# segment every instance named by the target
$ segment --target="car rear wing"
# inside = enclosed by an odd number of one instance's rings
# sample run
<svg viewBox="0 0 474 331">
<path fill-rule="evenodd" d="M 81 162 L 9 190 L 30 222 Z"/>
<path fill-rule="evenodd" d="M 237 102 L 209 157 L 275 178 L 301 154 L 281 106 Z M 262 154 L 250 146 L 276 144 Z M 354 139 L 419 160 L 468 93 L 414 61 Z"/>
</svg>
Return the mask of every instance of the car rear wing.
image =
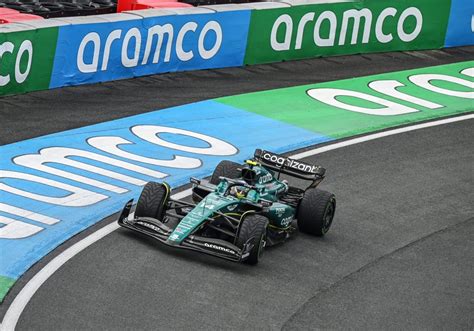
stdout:
<svg viewBox="0 0 474 331">
<path fill-rule="evenodd" d="M 301 179 L 315 181 L 319 183 L 324 177 L 326 169 L 320 166 L 313 165 L 300 161 L 289 158 L 285 156 L 259 149 L 257 149 L 254 154 L 254 159 L 262 164 L 263 166 L 275 171 Z"/>
</svg>

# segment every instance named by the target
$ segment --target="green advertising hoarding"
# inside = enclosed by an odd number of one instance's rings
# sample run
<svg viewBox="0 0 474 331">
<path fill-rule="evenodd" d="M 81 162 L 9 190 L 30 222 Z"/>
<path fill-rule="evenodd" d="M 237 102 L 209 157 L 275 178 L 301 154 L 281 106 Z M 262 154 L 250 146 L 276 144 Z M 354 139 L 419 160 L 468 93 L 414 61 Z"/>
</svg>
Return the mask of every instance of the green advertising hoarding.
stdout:
<svg viewBox="0 0 474 331">
<path fill-rule="evenodd" d="M 245 60 L 245 64 L 255 64 L 297 59 L 350 54 L 404 50 L 434 49 L 443 47 L 451 4 L 450 0 L 408 0 L 392 1 L 366 0 L 362 1 L 306 5 L 264 10 L 254 10 L 252 14 Z"/>
<path fill-rule="evenodd" d="M 0 33 L 0 96 L 12 94 L 24 93 L 30 91 L 48 89 L 50 81 L 52 68 L 55 55 L 58 32 L 58 27 L 20 31 L 7 33 Z"/>
</svg>

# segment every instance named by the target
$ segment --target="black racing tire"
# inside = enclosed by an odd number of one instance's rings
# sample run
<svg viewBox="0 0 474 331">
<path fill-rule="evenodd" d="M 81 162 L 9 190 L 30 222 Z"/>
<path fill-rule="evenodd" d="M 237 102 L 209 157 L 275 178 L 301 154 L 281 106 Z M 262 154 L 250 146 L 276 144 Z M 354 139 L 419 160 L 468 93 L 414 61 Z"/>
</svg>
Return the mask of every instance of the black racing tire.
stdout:
<svg viewBox="0 0 474 331">
<path fill-rule="evenodd" d="M 300 203 L 297 214 L 297 220 L 298 228 L 303 232 L 312 235 L 319 236 L 323 236 L 328 232 L 333 220 L 336 208 L 336 202 L 335 195 L 326 191 L 313 188 L 306 191 Z"/>
<path fill-rule="evenodd" d="M 166 204 L 169 198 L 170 194 L 170 188 L 168 184 L 164 183 L 148 182 L 144 187 L 138 200 L 137 205 L 135 211 L 135 217 L 149 217 L 157 219 L 161 221 L 163 220 L 163 217 L 166 210 Z"/>
<path fill-rule="evenodd" d="M 262 257 L 263 251 L 266 244 L 268 220 L 267 218 L 261 215 L 255 214 L 250 214 L 244 217 L 241 222 L 239 232 L 236 241 L 237 246 L 242 249 L 249 240 L 254 245 L 250 252 L 250 254 L 246 260 L 243 262 L 250 265 L 256 265 Z"/>
<path fill-rule="evenodd" d="M 230 161 L 226 160 L 222 160 L 216 167 L 210 180 L 210 183 L 216 185 L 220 183 L 219 177 L 225 177 L 229 178 L 234 179 L 241 177 L 241 173 L 238 169 L 242 166 L 241 165 L 235 162 Z"/>
</svg>

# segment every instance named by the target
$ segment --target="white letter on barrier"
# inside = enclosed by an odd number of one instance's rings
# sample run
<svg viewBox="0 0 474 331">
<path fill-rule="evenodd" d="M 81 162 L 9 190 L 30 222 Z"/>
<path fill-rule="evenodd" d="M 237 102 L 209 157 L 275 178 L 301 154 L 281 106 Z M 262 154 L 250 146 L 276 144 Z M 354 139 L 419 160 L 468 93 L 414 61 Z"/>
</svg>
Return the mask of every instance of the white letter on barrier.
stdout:
<svg viewBox="0 0 474 331">
<path fill-rule="evenodd" d="M 418 74 L 418 75 L 409 76 L 409 80 L 413 83 L 423 88 L 437 93 L 460 98 L 474 99 L 474 92 L 467 92 L 451 90 L 439 87 L 432 85 L 431 81 L 436 80 L 448 82 L 458 84 L 469 88 L 474 90 L 474 83 L 470 81 L 455 77 L 441 74 Z"/>
<path fill-rule="evenodd" d="M 15 78 L 17 83 L 20 84 L 24 82 L 28 76 L 31 68 L 33 53 L 33 47 L 31 41 L 27 40 L 24 40 L 20 46 L 16 59 L 15 66 Z M 25 52 L 27 52 L 28 58 L 28 62 L 27 67 L 24 73 L 21 72 L 20 67 L 21 58 Z"/>
<path fill-rule="evenodd" d="M 285 14 L 277 18 L 272 28 L 271 35 L 271 46 L 273 50 L 278 51 L 282 51 L 289 50 L 292 36 L 293 27 L 293 23 L 292 19 L 289 15 Z M 278 42 L 277 38 L 277 34 L 279 27 L 283 24 L 285 24 L 285 37 L 283 42 Z"/>
<path fill-rule="evenodd" d="M 151 50 L 154 36 L 157 35 L 157 43 L 154 54 L 152 62 L 155 64 L 159 62 L 160 53 L 164 38 L 166 33 L 168 37 L 165 55 L 164 62 L 169 62 L 170 60 L 173 37 L 174 30 L 172 24 L 166 24 L 162 26 L 156 25 L 148 29 L 148 33 L 142 64 L 143 65 L 147 64 Z"/>
<path fill-rule="evenodd" d="M 397 28 L 397 32 L 401 40 L 405 42 L 410 42 L 414 40 L 418 36 L 421 31 L 423 24 L 423 18 L 422 14 L 418 8 L 414 7 L 411 7 L 404 10 L 401 15 L 398 22 Z M 405 20 L 410 16 L 414 16 L 416 20 L 416 26 L 412 33 L 407 34 L 404 30 L 403 26 Z"/>
<path fill-rule="evenodd" d="M 103 71 L 107 70 L 110 53 L 110 49 L 112 44 L 115 40 L 120 39 L 122 30 L 113 30 L 108 36 L 106 40 L 104 52 L 101 69 Z"/>
<path fill-rule="evenodd" d="M 198 48 L 200 56 L 204 59 L 209 59 L 216 55 L 220 48 L 222 43 L 222 38 L 223 38 L 221 26 L 215 21 L 209 21 L 203 28 L 199 36 L 198 44 Z M 211 30 L 215 32 L 216 36 L 216 40 L 214 46 L 210 50 L 206 50 L 204 46 L 204 40 L 207 33 Z"/>
<path fill-rule="evenodd" d="M 114 155 L 136 161 L 144 163 L 167 167 L 179 168 L 183 168 L 187 169 L 200 167 L 202 163 L 199 159 L 180 156 L 173 156 L 173 159 L 169 160 L 161 160 L 142 156 L 121 150 L 118 146 L 124 144 L 133 144 L 133 143 L 120 137 L 109 136 L 111 137 L 96 137 L 88 139 L 88 143 L 95 148 Z"/>
<path fill-rule="evenodd" d="M 92 73 L 97 71 L 100 49 L 100 37 L 96 32 L 91 32 L 84 37 L 80 44 L 78 49 L 77 60 L 77 64 L 78 70 L 84 73 Z M 88 64 L 84 63 L 84 52 L 86 47 L 89 42 L 92 42 L 94 48 L 93 51 L 93 56 L 92 63 Z"/>
<path fill-rule="evenodd" d="M 313 38 L 316 45 L 321 47 L 325 47 L 334 46 L 336 33 L 337 21 L 337 17 L 333 12 L 329 11 L 324 11 L 326 12 L 321 13 L 316 21 Z M 328 20 L 330 25 L 329 35 L 328 38 L 322 38 L 320 35 L 320 29 L 322 24 L 324 20 Z"/>
<path fill-rule="evenodd" d="M 343 16 L 343 20 L 341 29 L 339 41 L 339 45 L 344 45 L 347 31 L 348 27 L 348 22 L 351 17 L 354 21 L 351 42 L 352 46 L 357 43 L 361 19 L 364 18 L 365 23 L 363 36 L 362 43 L 368 43 L 369 41 L 371 27 L 372 21 L 372 12 L 366 8 L 360 9 L 362 10 L 351 9 L 344 12 Z"/>
<path fill-rule="evenodd" d="M 186 34 L 190 31 L 195 32 L 198 25 L 194 22 L 187 22 L 189 23 L 184 24 L 178 34 L 176 44 L 176 53 L 178 58 L 182 61 L 187 61 L 191 60 L 194 56 L 193 51 L 191 50 L 186 52 L 183 48 L 183 42 Z"/>
<path fill-rule="evenodd" d="M 231 155 L 236 154 L 238 150 L 233 145 L 218 139 L 205 135 L 185 130 L 174 128 L 150 125 L 140 125 L 132 128 L 131 130 L 135 135 L 144 140 L 154 144 L 169 148 L 197 154 L 210 155 Z M 202 148 L 186 146 L 168 142 L 158 136 L 162 133 L 168 133 L 188 136 L 199 139 L 208 143 L 211 146 Z"/>
<path fill-rule="evenodd" d="M 418 110 L 368 94 L 349 90 L 326 88 L 315 88 L 317 89 L 312 89 L 307 92 L 309 96 L 319 101 L 338 108 L 371 115 L 380 115 L 382 116 L 408 114 L 407 113 L 417 112 Z M 343 96 L 358 98 L 365 101 L 369 101 L 386 107 L 376 109 L 361 107 L 348 104 L 337 100 L 337 98 Z"/>
<path fill-rule="evenodd" d="M 9 42 L 5 42 L 0 45 L 0 61 L 3 55 L 3 54 L 8 53 L 12 54 L 14 49 L 14 47 L 13 43 Z M 8 74 L 4 76 L 2 75 L 0 75 L 0 86 L 4 86 L 8 84 L 10 81 L 10 75 Z"/>
<path fill-rule="evenodd" d="M 71 192 L 71 194 L 63 197 L 55 197 L 38 194 L 19 189 L 0 182 L 0 190 L 2 190 L 17 195 L 51 204 L 72 207 L 79 207 L 91 205 L 101 201 L 109 197 L 104 195 L 53 180 L 29 174 L 12 171 L 8 171 L 2 170 L 0 173 L 0 178 L 13 178 L 42 184 Z"/>
<path fill-rule="evenodd" d="M 134 67 L 138 65 L 140 51 L 141 45 L 141 35 L 139 29 L 135 28 L 131 28 L 126 34 L 122 45 L 121 56 L 122 65 L 125 67 Z M 135 38 L 135 47 L 133 57 L 131 58 L 128 57 L 128 49 L 131 38 Z"/>
<path fill-rule="evenodd" d="M 387 43 L 393 40 L 393 38 L 392 33 L 385 34 L 383 31 L 383 27 L 385 22 L 385 19 L 389 16 L 390 16 L 394 17 L 398 11 L 394 8 L 390 7 L 383 10 L 377 19 L 375 28 L 375 32 L 377 40 L 382 43 Z"/>
<path fill-rule="evenodd" d="M 313 20 L 315 16 L 315 12 L 311 12 L 304 15 L 299 22 L 298 25 L 296 40 L 295 45 L 295 49 L 301 49 L 303 40 L 304 30 L 307 23 Z"/>
<path fill-rule="evenodd" d="M 395 80 L 381 80 L 377 81 L 369 82 L 369 87 L 374 90 L 380 93 L 402 100 L 431 109 L 443 108 L 443 106 L 432 102 L 409 95 L 401 92 L 396 89 L 399 87 L 404 87 L 405 85 Z"/>
</svg>

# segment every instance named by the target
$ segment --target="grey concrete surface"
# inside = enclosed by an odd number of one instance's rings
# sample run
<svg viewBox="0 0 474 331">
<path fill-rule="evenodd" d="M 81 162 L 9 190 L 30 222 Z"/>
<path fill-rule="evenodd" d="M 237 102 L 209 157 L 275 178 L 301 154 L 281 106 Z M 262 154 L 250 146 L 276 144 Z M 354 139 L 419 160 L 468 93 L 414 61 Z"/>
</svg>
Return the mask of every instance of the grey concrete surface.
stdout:
<svg viewBox="0 0 474 331">
<path fill-rule="evenodd" d="M 325 153 L 305 160 L 323 165 L 328 169 L 327 178 L 321 187 L 337 194 L 338 205 L 333 226 L 325 238 L 320 239 L 300 234 L 283 245 L 267 250 L 262 263 L 255 267 L 231 263 L 190 252 L 176 251 L 122 229 L 115 232 L 83 251 L 54 274 L 39 290 L 25 310 L 16 330 L 123 329 L 145 330 L 222 329 L 250 330 L 331 328 L 339 329 L 473 329 L 472 316 L 474 285 L 472 280 L 473 242 L 473 154 L 474 121 L 470 120 L 393 136 Z"/>
</svg>

